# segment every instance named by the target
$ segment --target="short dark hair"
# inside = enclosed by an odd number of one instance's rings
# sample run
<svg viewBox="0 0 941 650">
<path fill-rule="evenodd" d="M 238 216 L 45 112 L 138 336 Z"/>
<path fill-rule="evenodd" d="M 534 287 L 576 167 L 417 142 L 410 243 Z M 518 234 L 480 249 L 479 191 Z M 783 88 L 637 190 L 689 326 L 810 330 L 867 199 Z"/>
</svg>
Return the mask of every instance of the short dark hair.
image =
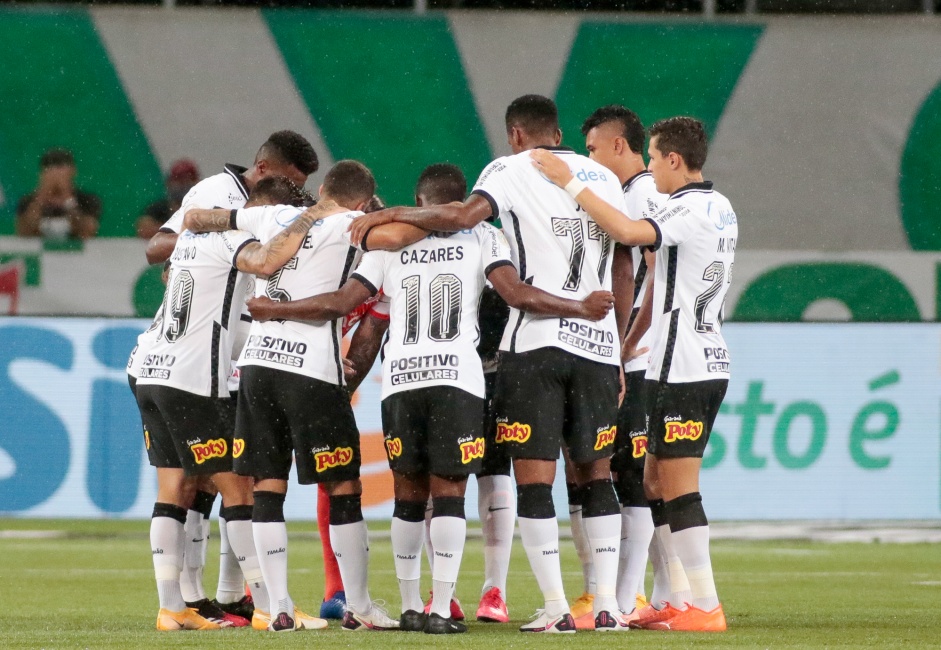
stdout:
<svg viewBox="0 0 941 650">
<path fill-rule="evenodd" d="M 341 205 L 348 208 L 360 203 L 370 201 L 375 194 L 376 184 L 373 174 L 363 163 L 355 160 L 340 160 L 328 171 L 323 183 L 324 193 Z"/>
<path fill-rule="evenodd" d="M 302 206 L 310 195 L 285 176 L 266 176 L 258 181 L 250 193 L 250 200 L 255 204 L 282 205 Z"/>
<path fill-rule="evenodd" d="M 63 148 L 52 148 L 43 153 L 40 159 L 40 168 L 45 169 L 50 167 L 67 166 L 75 166 L 74 156 L 70 150 Z"/>
<path fill-rule="evenodd" d="M 607 123 L 615 122 L 620 125 L 621 135 L 626 140 L 631 151 L 636 154 L 642 154 L 644 149 L 645 131 L 642 123 L 637 114 L 621 105 L 608 105 L 597 109 L 586 119 L 581 128 L 582 135 L 587 136 L 588 132 L 597 127 Z"/>
<path fill-rule="evenodd" d="M 373 212 L 385 209 L 386 205 L 384 201 L 381 197 L 377 195 L 373 195 L 371 198 L 363 208 L 363 212 L 367 214 Z"/>
<path fill-rule="evenodd" d="M 663 154 L 676 153 L 682 157 L 690 171 L 701 171 L 706 161 L 708 149 L 708 142 L 703 123 L 695 118 L 682 116 L 661 120 L 653 124 L 650 129 L 650 137 L 658 137 L 656 148 Z"/>
<path fill-rule="evenodd" d="M 416 184 L 415 193 L 416 197 L 423 195 L 434 205 L 443 205 L 451 202 L 464 200 L 467 192 L 467 181 L 461 169 L 455 165 L 446 163 L 431 164 L 423 170 Z"/>
<path fill-rule="evenodd" d="M 520 128 L 530 135 L 553 135 L 559 130 L 558 111 L 555 103 L 550 99 L 540 95 L 531 94 L 519 97 L 511 102 L 506 111 L 505 118 L 507 133 L 515 126 Z"/>
<path fill-rule="evenodd" d="M 256 156 L 256 160 L 273 158 L 282 163 L 291 165 L 307 176 L 319 170 L 319 162 L 316 152 L 306 138 L 293 131 L 283 130 L 271 134 L 268 139 L 260 148 Z"/>
</svg>

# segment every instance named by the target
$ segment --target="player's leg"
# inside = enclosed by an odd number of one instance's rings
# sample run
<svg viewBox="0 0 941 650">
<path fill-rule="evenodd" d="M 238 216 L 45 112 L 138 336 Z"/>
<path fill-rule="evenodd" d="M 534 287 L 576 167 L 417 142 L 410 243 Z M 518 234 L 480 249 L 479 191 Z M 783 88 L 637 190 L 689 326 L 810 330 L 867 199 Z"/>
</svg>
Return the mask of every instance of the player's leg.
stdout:
<svg viewBox="0 0 941 650">
<path fill-rule="evenodd" d="M 333 550 L 329 534 L 329 495 L 323 486 L 318 486 L 317 503 L 317 523 L 320 534 L 325 579 L 324 584 L 324 596 L 320 611 L 320 617 L 327 619 L 342 619 L 346 608 L 346 602 L 344 589 L 338 566 Z"/>
<path fill-rule="evenodd" d="M 596 582 L 590 544 L 582 521 L 583 511 L 583 494 L 576 478 L 575 469 L 569 456 L 567 447 L 563 445 L 562 451 L 565 462 L 566 483 L 571 532 L 574 545 L 582 568 L 583 584 L 583 593 L 572 602 L 571 610 L 577 629 L 594 629 L 594 612 L 593 603 L 596 590 Z"/>
<path fill-rule="evenodd" d="M 621 531 L 620 510 L 610 473 L 610 457 L 613 453 L 616 434 L 619 384 L 617 367 L 575 357 L 572 362 L 573 370 L 567 383 L 566 400 L 566 441 L 582 496 L 582 522 L 588 542 L 596 579 L 596 590 L 593 602 L 594 629 L 598 631 L 627 631 L 627 625 L 620 615 L 616 599 L 616 586 Z"/>
<path fill-rule="evenodd" d="M 197 480 L 195 497 L 187 512 L 186 522 L 184 526 L 185 541 L 184 546 L 184 565 L 180 580 L 182 592 L 188 607 L 199 608 L 204 602 L 209 602 L 202 581 L 208 545 L 209 518 L 216 495 L 216 490 L 209 476 L 199 476 Z"/>
<path fill-rule="evenodd" d="M 521 631 L 546 632 L 575 632 L 575 626 L 565 598 L 559 558 L 558 524 L 552 498 L 552 489 L 561 442 L 564 413 L 564 390 L 561 381 L 569 366 L 566 353 L 551 347 L 528 352 L 505 355 L 498 370 L 495 412 L 497 417 L 496 445 L 506 445 L 512 458 L 518 498 L 518 518 L 522 542 L 545 602 L 543 613 L 532 622 L 521 627 Z"/>
<path fill-rule="evenodd" d="M 709 550 L 709 529 L 699 490 L 699 476 L 703 454 L 728 383 L 725 379 L 712 381 L 664 385 L 663 405 L 674 416 L 651 421 L 653 451 L 658 458 L 658 479 L 675 552 L 682 563 L 688 579 L 691 596 L 689 607 L 669 620 L 656 624 L 651 628 L 690 631 L 720 631 L 726 628 L 725 616 L 717 595 Z"/>
<path fill-rule="evenodd" d="M 478 498 L 478 513 L 480 518 L 484 545 L 484 581 L 476 617 L 478 621 L 506 623 L 509 619 L 506 604 L 507 593 L 506 585 L 517 513 L 516 492 L 511 479 L 511 461 L 504 447 L 495 444 L 496 425 L 493 407 L 496 379 L 496 372 L 484 374 L 486 390 L 484 424 L 485 451 L 481 469 L 477 474 Z"/>
<path fill-rule="evenodd" d="M 433 503 L 433 515 L 430 534 L 435 546 L 435 564 L 432 576 L 433 596 L 431 607 L 423 632 L 432 634 L 466 633 L 467 627 L 453 618 L 451 605 L 465 545 L 466 535 L 466 524 L 464 508 L 464 497 L 467 476 L 440 476 L 432 475 L 430 484 Z"/>
</svg>

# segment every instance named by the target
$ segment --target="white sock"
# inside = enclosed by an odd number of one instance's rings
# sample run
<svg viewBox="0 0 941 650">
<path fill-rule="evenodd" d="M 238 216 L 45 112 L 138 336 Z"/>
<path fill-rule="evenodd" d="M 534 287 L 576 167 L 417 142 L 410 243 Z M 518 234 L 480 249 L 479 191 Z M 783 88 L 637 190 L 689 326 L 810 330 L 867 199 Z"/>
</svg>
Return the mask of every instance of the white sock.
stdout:
<svg viewBox="0 0 941 650">
<path fill-rule="evenodd" d="M 516 519 L 516 491 L 513 486 L 511 476 L 499 475 L 478 477 L 478 509 L 481 522 L 484 545 L 485 579 L 481 594 L 494 587 L 499 589 L 504 600 L 506 599 L 506 584 Z"/>
<path fill-rule="evenodd" d="M 713 574 L 709 550 L 709 526 L 695 526 L 671 534 L 675 551 L 680 558 L 685 569 L 685 573 L 692 596 L 689 602 L 694 606 L 705 611 L 710 611 L 719 605 Z"/>
<path fill-rule="evenodd" d="M 433 572 L 434 566 L 434 549 L 430 534 L 430 528 L 433 510 L 432 500 L 429 496 L 425 512 L 424 529 L 423 535 L 424 539 L 424 546 L 429 567 L 429 572 Z"/>
<path fill-rule="evenodd" d="M 558 616 L 569 611 L 568 605 L 565 599 L 560 563 L 559 552 L 558 523 L 556 518 L 536 519 L 519 517 L 519 525 L 523 545 L 540 589 L 544 597 L 546 614 L 551 617 Z"/>
<path fill-rule="evenodd" d="M 391 537 L 396 576 L 398 580 L 402 599 L 402 611 L 413 611 L 420 612 L 424 609 L 420 591 L 421 555 L 425 526 L 424 521 L 413 522 L 393 517 L 391 525 Z"/>
<path fill-rule="evenodd" d="M 367 583 L 369 552 L 366 522 L 361 520 L 357 522 L 340 525 L 329 525 L 331 540 L 345 590 L 348 608 L 358 614 L 365 614 L 369 612 L 371 604 Z"/>
<path fill-rule="evenodd" d="M 622 507 L 621 514 L 622 535 L 621 540 L 620 559 L 618 568 L 617 597 L 618 605 L 623 612 L 630 613 L 635 607 L 637 593 L 644 593 L 644 579 L 646 570 L 648 551 L 653 535 L 654 527 L 649 507 Z"/>
<path fill-rule="evenodd" d="M 597 582 L 593 607 L 595 615 L 604 610 L 613 612 L 617 610 L 616 593 L 616 587 L 619 555 L 621 524 L 621 519 L 619 514 L 591 517 L 584 517 L 582 521 L 583 528 L 588 539 L 592 553 L 592 563 Z"/>
<path fill-rule="evenodd" d="M 253 522 L 248 519 L 231 521 L 227 523 L 228 534 L 233 554 L 238 559 L 240 578 L 244 575 L 244 580 L 250 585 L 254 601 L 262 603 L 270 603 L 270 598 L 263 575 L 253 537 Z M 293 604 L 288 604 L 289 609 L 282 610 L 293 616 Z M 284 560 L 286 565 L 287 557 L 285 544 Z"/>
<path fill-rule="evenodd" d="M 184 525 L 172 517 L 158 516 L 151 518 L 150 539 L 160 607 L 172 611 L 178 612 L 187 608 L 181 592 L 179 579 L 183 561 Z"/>
<path fill-rule="evenodd" d="M 252 522 L 252 533 L 258 561 L 268 593 L 268 601 L 253 597 L 257 607 L 269 613 L 273 619 L 282 611 L 294 616 L 294 607 L 288 589 L 288 576 L 287 532 L 285 521 L 276 522 Z M 233 522 L 229 522 L 230 541 L 234 541 L 232 525 Z"/>
<path fill-rule="evenodd" d="M 573 540 L 582 568 L 584 584 L 584 593 L 594 594 L 596 590 L 596 582 L 594 569 L 592 561 L 591 548 L 583 525 L 582 510 L 582 505 L 569 505 L 570 518 L 570 524 Z"/>
<path fill-rule="evenodd" d="M 667 568 L 670 584 L 670 597 L 666 600 L 676 609 L 685 609 L 687 603 L 693 601 L 689 583 L 682 562 L 676 554 L 672 541 L 672 537 L 669 525 L 655 527 L 655 535 L 659 540 L 661 549 L 667 561 Z"/>
<path fill-rule="evenodd" d="M 244 580 L 238 560 L 229 543 L 227 528 L 227 523 L 224 517 L 220 516 L 218 521 L 219 525 L 220 551 L 219 576 L 216 595 L 216 600 L 221 603 L 233 603 L 239 601 L 244 595 Z"/>
<path fill-rule="evenodd" d="M 653 570 L 653 587 L 649 602 L 655 609 L 661 609 L 670 601 L 671 591 L 670 579 L 666 553 L 665 553 L 660 540 L 660 536 L 657 532 L 659 527 L 655 527 L 648 551 L 649 557 Z"/>
<path fill-rule="evenodd" d="M 183 566 L 180 578 L 181 589 L 185 602 L 192 603 L 206 598 L 202 583 L 202 576 L 205 553 L 204 548 L 206 542 L 203 530 L 203 516 L 200 512 L 193 510 L 188 510 L 184 527 L 184 539 Z"/>
<path fill-rule="evenodd" d="M 454 586 L 458 576 L 466 538 L 466 520 L 460 517 L 450 516 L 440 516 L 432 518 L 430 536 L 434 540 L 435 556 L 433 575 L 433 600 L 430 612 L 446 618 L 450 618 L 450 603 L 454 590 Z"/>
</svg>

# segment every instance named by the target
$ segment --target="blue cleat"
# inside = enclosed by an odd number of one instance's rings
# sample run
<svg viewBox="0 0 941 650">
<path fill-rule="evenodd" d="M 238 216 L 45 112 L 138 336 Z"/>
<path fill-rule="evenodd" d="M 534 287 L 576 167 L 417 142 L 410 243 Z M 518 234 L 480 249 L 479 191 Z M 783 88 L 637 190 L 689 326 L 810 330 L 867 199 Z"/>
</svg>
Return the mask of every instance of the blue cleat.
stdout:
<svg viewBox="0 0 941 650">
<path fill-rule="evenodd" d="M 339 620 L 343 619 L 346 612 L 346 600 L 344 591 L 338 591 L 329 599 L 323 601 L 320 608 L 320 618 L 329 619 Z"/>
</svg>

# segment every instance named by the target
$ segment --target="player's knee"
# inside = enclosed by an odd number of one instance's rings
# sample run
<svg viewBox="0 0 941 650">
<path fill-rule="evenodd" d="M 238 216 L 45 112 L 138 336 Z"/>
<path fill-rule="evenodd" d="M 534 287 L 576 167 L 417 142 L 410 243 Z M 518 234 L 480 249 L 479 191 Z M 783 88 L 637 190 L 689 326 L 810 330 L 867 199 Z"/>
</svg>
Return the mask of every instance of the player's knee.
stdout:
<svg viewBox="0 0 941 650">
<path fill-rule="evenodd" d="M 702 498 L 699 492 L 685 494 L 669 501 L 665 502 L 664 507 L 666 518 L 672 533 L 695 527 L 709 525 L 702 504 Z"/>
<path fill-rule="evenodd" d="M 363 520 L 361 504 L 361 496 L 358 494 L 345 494 L 335 495 L 331 494 L 330 499 L 330 525 L 335 526 L 356 523 Z"/>
<path fill-rule="evenodd" d="M 583 499 L 584 503 L 582 514 L 585 518 L 615 515 L 619 514 L 619 506 L 612 482 L 609 478 L 589 482 L 583 488 Z"/>
<path fill-rule="evenodd" d="M 432 498 L 433 504 L 432 518 L 443 517 L 453 517 L 465 519 L 465 500 L 463 496 L 458 497 L 454 496 L 436 496 Z"/>
<path fill-rule="evenodd" d="M 552 484 L 531 483 L 517 486 L 518 516 L 522 518 L 539 519 L 549 519 L 555 517 L 555 512 L 552 497 Z"/>
<path fill-rule="evenodd" d="M 416 523 L 423 522 L 425 518 L 426 500 L 405 500 L 396 498 L 394 502 L 393 517 L 403 521 Z"/>
<path fill-rule="evenodd" d="M 228 522 L 239 521 L 253 521 L 254 513 L 254 505 L 242 505 L 224 506 L 220 509 L 219 516 Z"/>
<path fill-rule="evenodd" d="M 155 503 L 151 518 L 163 517 L 167 517 L 175 520 L 185 525 L 186 519 L 186 509 L 174 504 L 159 502 L 159 501 Z"/>
<path fill-rule="evenodd" d="M 267 491 L 256 491 L 254 494 L 254 504 L 252 517 L 252 521 L 256 523 L 277 523 L 284 522 L 284 506 L 285 494 Z"/>
</svg>

